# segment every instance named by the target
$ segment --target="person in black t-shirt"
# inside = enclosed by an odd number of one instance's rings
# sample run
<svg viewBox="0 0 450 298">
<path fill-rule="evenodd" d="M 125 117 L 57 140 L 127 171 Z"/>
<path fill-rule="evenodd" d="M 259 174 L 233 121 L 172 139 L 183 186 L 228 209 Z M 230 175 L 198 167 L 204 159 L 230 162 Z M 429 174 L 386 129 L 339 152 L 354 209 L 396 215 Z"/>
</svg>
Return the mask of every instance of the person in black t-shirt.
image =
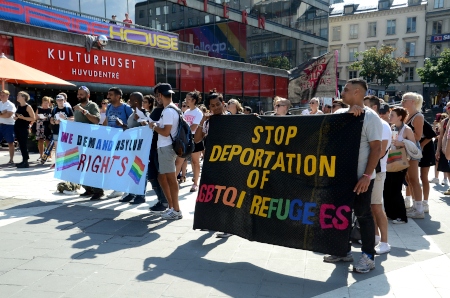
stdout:
<svg viewBox="0 0 450 298">
<path fill-rule="evenodd" d="M 37 161 L 40 161 L 42 157 L 44 152 L 44 148 L 48 146 L 49 142 L 52 138 L 52 132 L 50 128 L 50 122 L 51 114 L 52 110 L 50 106 L 52 98 L 45 96 L 42 100 L 41 106 L 37 108 L 35 113 L 36 125 L 36 140 L 38 140 L 38 148 L 40 156 Z"/>
</svg>

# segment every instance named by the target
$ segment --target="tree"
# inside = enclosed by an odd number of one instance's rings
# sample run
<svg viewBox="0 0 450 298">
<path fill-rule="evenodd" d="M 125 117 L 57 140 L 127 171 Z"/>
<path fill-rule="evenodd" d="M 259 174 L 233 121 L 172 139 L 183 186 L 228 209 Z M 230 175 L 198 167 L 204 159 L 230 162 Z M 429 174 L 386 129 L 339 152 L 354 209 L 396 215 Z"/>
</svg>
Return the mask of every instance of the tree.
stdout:
<svg viewBox="0 0 450 298">
<path fill-rule="evenodd" d="M 439 91 L 448 91 L 450 84 L 450 49 L 446 48 L 441 54 L 438 58 L 429 58 L 425 59 L 424 67 L 416 69 L 421 79 L 422 83 L 435 84 L 438 88 Z"/>
<path fill-rule="evenodd" d="M 389 85 L 399 82 L 398 78 L 403 75 L 402 63 L 408 63 L 409 59 L 402 57 L 393 58 L 392 53 L 397 49 L 390 46 L 382 45 L 380 49 L 373 47 L 363 52 L 359 52 L 355 53 L 355 58 L 362 57 L 362 59 L 351 64 L 350 67 L 355 70 L 360 70 L 360 75 L 368 81 L 374 83 L 387 89 Z"/>
<path fill-rule="evenodd" d="M 283 69 L 287 70 L 291 69 L 290 63 L 288 58 L 283 56 L 282 57 L 278 56 L 279 57 L 271 57 L 266 60 L 262 62 L 262 65 L 270 67 Z"/>
</svg>

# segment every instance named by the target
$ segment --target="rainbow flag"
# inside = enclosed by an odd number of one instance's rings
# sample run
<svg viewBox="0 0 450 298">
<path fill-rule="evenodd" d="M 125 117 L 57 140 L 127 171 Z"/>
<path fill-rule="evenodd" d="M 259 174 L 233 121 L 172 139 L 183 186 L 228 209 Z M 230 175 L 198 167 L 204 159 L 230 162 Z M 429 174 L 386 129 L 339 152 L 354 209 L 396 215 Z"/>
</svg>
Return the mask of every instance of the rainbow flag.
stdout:
<svg viewBox="0 0 450 298">
<path fill-rule="evenodd" d="M 56 162 L 56 169 L 57 171 L 64 170 L 77 165 L 79 164 L 79 156 L 78 147 L 74 147 L 73 149 L 67 150 L 68 151 L 58 153 L 56 157 L 57 157 Z"/>
<path fill-rule="evenodd" d="M 138 157 L 136 155 L 133 163 L 128 174 L 133 180 L 136 184 L 139 184 L 141 178 L 144 172 L 145 166 L 142 162 L 142 160 Z"/>
</svg>

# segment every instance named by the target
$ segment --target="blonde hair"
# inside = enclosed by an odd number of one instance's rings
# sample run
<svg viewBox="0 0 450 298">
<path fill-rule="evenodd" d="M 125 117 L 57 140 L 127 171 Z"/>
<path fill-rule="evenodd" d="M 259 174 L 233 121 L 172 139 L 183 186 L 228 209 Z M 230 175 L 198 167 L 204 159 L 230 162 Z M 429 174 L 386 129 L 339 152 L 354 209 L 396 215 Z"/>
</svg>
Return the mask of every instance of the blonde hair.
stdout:
<svg viewBox="0 0 450 298">
<path fill-rule="evenodd" d="M 409 93 L 405 93 L 402 97 L 402 100 L 406 98 L 413 99 L 415 103 L 416 110 L 421 110 L 423 103 L 423 99 L 422 95 L 419 94 L 414 92 L 407 92 Z"/>
<path fill-rule="evenodd" d="M 291 108 L 291 103 L 288 99 L 277 96 L 275 96 L 274 101 L 275 105 L 274 103 L 275 106 L 278 102 L 285 103 L 289 110 L 290 106 Z"/>
<path fill-rule="evenodd" d="M 17 93 L 19 94 L 17 95 L 20 95 L 25 98 L 25 102 L 28 102 L 30 100 L 30 96 L 27 92 L 21 91 Z"/>
<path fill-rule="evenodd" d="M 52 102 L 52 98 L 47 96 L 45 96 L 42 98 L 42 102 L 47 102 L 51 103 Z"/>
<path fill-rule="evenodd" d="M 243 111 L 242 105 L 241 105 L 237 99 L 231 99 L 226 103 L 230 104 L 228 103 L 232 103 L 236 105 L 237 113 L 242 113 Z"/>
</svg>

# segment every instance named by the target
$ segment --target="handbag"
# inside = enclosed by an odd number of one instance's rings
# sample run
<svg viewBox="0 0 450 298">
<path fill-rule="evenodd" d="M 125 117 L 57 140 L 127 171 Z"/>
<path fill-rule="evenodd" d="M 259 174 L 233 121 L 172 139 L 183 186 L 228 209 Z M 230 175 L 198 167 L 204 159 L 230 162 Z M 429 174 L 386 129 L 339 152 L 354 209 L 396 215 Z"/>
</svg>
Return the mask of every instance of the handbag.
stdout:
<svg viewBox="0 0 450 298">
<path fill-rule="evenodd" d="M 388 172 L 398 172 L 408 168 L 409 166 L 409 162 L 407 158 L 407 154 L 405 148 L 400 148 L 398 149 L 391 149 L 389 150 L 386 168 L 387 173 Z"/>
</svg>

